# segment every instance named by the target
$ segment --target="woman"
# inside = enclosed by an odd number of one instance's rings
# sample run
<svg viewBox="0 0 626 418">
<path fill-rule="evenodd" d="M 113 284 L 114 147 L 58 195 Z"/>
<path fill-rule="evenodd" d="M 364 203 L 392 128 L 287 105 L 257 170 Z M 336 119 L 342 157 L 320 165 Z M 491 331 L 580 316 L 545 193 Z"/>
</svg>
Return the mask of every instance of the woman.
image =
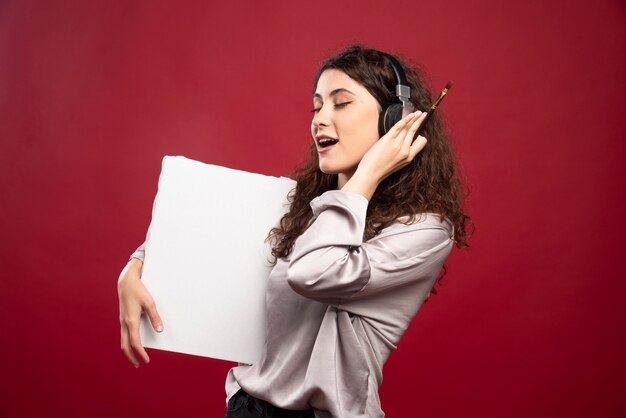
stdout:
<svg viewBox="0 0 626 418">
<path fill-rule="evenodd" d="M 228 417 L 384 417 L 377 392 L 382 379 L 382 366 L 430 292 L 454 243 L 460 248 L 467 247 L 465 226 L 469 219 L 462 211 L 460 186 L 456 178 L 452 154 L 440 119 L 434 114 L 422 135 L 412 141 L 426 114 L 418 111 L 405 116 L 387 131 L 379 122 L 381 113 L 389 105 L 399 101 L 394 92 L 398 79 L 392 56 L 354 45 L 325 62 L 316 75 L 314 83 L 311 157 L 296 173 L 297 184 L 289 211 L 270 235 L 275 263 L 267 287 L 267 323 L 265 351 L 258 364 L 233 367 L 226 378 Z M 137 325 L 142 308 L 146 311 L 155 329 L 162 330 L 162 324 L 151 297 L 140 281 L 143 245 L 132 256 L 119 281 L 122 349 L 131 362 L 138 366 L 133 349 L 148 363 L 149 359 L 140 342 Z M 427 109 L 433 99 L 414 69 L 403 66 L 410 89 L 410 102 L 418 109 Z"/>
</svg>

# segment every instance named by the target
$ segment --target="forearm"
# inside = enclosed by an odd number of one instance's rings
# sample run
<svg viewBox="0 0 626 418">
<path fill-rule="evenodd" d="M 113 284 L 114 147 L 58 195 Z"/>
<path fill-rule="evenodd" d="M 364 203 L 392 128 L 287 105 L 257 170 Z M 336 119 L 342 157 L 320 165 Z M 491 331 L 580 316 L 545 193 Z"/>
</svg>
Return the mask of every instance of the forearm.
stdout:
<svg viewBox="0 0 626 418">
<path fill-rule="evenodd" d="M 303 296 L 329 303 L 349 297 L 359 291 L 367 282 L 369 275 L 369 267 L 366 253 L 360 249 L 362 243 L 368 202 L 359 192 L 339 191 L 328 191 L 310 203 L 316 219 L 295 242 L 288 269 L 288 282 L 295 291 Z"/>
<path fill-rule="evenodd" d="M 128 268 L 135 269 L 141 271 L 141 270 L 143 266 L 143 262 L 141 259 L 135 258 L 131 258 L 127 264 Z"/>
</svg>

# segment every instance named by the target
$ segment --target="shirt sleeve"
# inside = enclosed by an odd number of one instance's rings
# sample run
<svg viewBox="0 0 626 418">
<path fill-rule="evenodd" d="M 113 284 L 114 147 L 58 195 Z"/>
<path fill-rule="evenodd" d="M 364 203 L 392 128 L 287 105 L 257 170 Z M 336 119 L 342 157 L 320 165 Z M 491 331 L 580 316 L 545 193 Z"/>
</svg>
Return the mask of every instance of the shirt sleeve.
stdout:
<svg viewBox="0 0 626 418">
<path fill-rule="evenodd" d="M 129 260 L 135 258 L 140 260 L 143 262 L 145 258 L 145 246 L 146 242 L 144 242 L 133 252 L 129 258 Z"/>
<path fill-rule="evenodd" d="M 145 250 L 146 244 L 150 236 L 150 228 L 151 224 L 150 224 L 146 233 L 146 238 L 144 242 L 130 255 L 129 260 L 135 258 L 141 260 L 143 263 L 145 260 Z"/>
<path fill-rule="evenodd" d="M 368 201 L 358 193 L 337 190 L 327 192 L 310 202 L 314 216 L 312 224 L 295 242 L 288 269 L 288 282 L 294 291 L 308 298 L 335 305 L 354 300 L 372 297 L 381 293 L 426 280 L 434 282 L 453 244 L 452 224 L 435 214 L 417 215 L 415 221 L 409 224 L 395 223 L 367 242 L 363 242 L 363 237 Z"/>
</svg>

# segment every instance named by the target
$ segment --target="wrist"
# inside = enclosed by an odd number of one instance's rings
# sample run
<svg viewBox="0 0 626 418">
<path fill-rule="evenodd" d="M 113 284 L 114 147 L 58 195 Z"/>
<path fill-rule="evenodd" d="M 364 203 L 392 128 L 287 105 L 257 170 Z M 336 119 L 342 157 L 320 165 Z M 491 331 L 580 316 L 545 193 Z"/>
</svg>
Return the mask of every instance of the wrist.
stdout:
<svg viewBox="0 0 626 418">
<path fill-rule="evenodd" d="M 135 258 L 131 258 L 121 272 L 118 279 L 118 291 L 124 287 L 128 286 L 128 281 L 134 282 L 134 279 L 141 280 L 143 261 Z"/>
<path fill-rule="evenodd" d="M 141 274 L 143 266 L 143 260 L 136 258 L 131 258 L 127 264 L 125 270 L 130 270 L 134 271 L 139 275 L 137 276 L 141 276 Z"/>
<path fill-rule="evenodd" d="M 354 192 L 362 195 L 369 201 L 373 195 L 381 180 L 374 174 L 359 167 L 352 176 L 341 189 L 342 190 Z"/>
</svg>

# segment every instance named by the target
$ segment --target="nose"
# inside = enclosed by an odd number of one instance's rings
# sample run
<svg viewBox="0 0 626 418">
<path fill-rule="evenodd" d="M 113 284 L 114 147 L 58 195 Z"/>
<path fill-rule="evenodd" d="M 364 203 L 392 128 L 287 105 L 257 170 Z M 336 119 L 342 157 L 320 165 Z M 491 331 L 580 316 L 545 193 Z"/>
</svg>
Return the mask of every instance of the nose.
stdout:
<svg viewBox="0 0 626 418">
<path fill-rule="evenodd" d="M 324 110 L 329 106 L 322 106 L 319 111 L 317 111 L 314 115 L 312 122 L 313 126 L 316 128 L 329 125 L 329 116 L 327 111 Z"/>
</svg>

